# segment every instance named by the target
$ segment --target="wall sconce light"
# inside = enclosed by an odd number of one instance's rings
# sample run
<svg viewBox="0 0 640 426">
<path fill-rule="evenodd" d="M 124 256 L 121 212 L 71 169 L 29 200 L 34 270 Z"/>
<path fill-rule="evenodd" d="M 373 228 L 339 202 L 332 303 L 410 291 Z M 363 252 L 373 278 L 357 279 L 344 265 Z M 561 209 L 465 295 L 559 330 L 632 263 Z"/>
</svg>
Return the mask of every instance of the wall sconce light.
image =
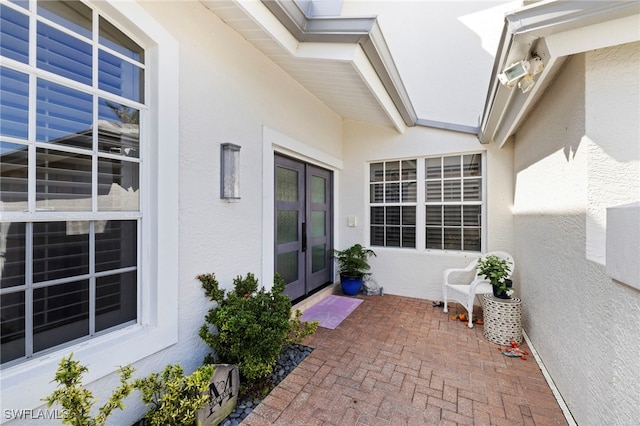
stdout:
<svg viewBox="0 0 640 426">
<path fill-rule="evenodd" d="M 220 145 L 221 161 L 221 165 L 220 188 L 221 192 L 220 197 L 229 202 L 236 202 L 240 200 L 239 185 L 239 166 L 240 168 L 239 158 L 240 146 L 230 143 L 224 143 Z"/>
</svg>

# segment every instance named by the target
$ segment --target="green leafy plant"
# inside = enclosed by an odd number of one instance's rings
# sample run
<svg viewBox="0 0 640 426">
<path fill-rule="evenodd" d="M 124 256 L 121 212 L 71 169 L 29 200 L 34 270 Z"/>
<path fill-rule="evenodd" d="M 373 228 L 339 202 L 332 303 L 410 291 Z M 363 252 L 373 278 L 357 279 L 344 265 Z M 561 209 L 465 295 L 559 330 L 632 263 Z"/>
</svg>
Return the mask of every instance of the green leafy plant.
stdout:
<svg viewBox="0 0 640 426">
<path fill-rule="evenodd" d="M 214 367 L 210 365 L 204 365 L 195 370 L 191 375 L 185 376 L 182 368 L 177 364 L 166 366 L 162 373 L 154 373 L 145 378 L 134 380 L 134 387 L 142 392 L 142 400 L 146 405 L 150 403 L 151 407 L 144 416 L 152 426 L 162 426 L 167 425 L 176 426 L 194 424 L 197 412 L 207 401 L 209 396 L 206 392 L 215 371 Z"/>
<path fill-rule="evenodd" d="M 239 276 L 234 279 L 234 288 L 227 293 L 221 288 L 214 274 L 204 274 L 197 277 L 202 283 L 206 296 L 217 304 L 205 316 L 205 322 L 199 332 L 200 337 L 214 350 L 213 359 L 217 362 L 236 364 L 243 379 L 249 382 L 254 382 L 268 375 L 272 369 L 291 329 L 289 320 L 291 312 L 291 301 L 283 292 L 285 285 L 284 280 L 277 274 L 274 279 L 274 284 L 270 292 L 263 287 L 258 290 L 258 280 L 249 272 L 246 277 Z M 210 361 L 212 357 L 207 357 L 204 362 Z"/>
<path fill-rule="evenodd" d="M 375 252 L 372 250 L 364 247 L 360 244 L 356 244 L 343 250 L 332 249 L 332 255 L 336 260 L 338 264 L 339 274 L 350 277 L 361 277 L 365 278 L 370 275 L 368 272 L 371 268 L 368 262 L 369 257 L 376 256 Z"/>
<path fill-rule="evenodd" d="M 491 283 L 492 286 L 495 287 L 498 293 L 502 293 L 507 291 L 506 278 L 510 275 L 511 269 L 510 262 L 495 255 L 488 255 L 478 260 L 477 265 L 480 274 Z"/>
<path fill-rule="evenodd" d="M 300 310 L 296 310 L 294 314 L 293 318 L 290 319 L 291 328 L 286 340 L 286 344 L 295 344 L 300 343 L 307 337 L 312 335 L 316 332 L 319 325 L 319 321 L 313 321 L 309 322 L 300 320 L 303 314 Z"/>
<path fill-rule="evenodd" d="M 72 359 L 73 353 L 67 358 L 62 359 L 56 372 L 54 382 L 58 382 L 58 387 L 48 397 L 44 399 L 49 407 L 56 403 L 62 407 L 62 423 L 77 426 L 103 426 L 110 414 L 116 409 L 122 410 L 124 406 L 121 402 L 133 391 L 133 385 L 129 380 L 134 370 L 128 366 L 120 368 L 120 386 L 114 390 L 106 403 L 98 409 L 98 413 L 95 417 L 91 415 L 92 406 L 96 403 L 93 394 L 82 385 L 82 377 L 89 369 Z"/>
</svg>

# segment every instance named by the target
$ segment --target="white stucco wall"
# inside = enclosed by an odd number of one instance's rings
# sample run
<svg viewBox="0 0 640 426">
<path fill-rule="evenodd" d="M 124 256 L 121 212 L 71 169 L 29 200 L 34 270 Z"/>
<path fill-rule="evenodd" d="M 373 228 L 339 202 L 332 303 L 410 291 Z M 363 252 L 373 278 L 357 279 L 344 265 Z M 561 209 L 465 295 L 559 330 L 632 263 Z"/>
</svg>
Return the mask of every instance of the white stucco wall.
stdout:
<svg viewBox="0 0 640 426">
<path fill-rule="evenodd" d="M 635 424 L 640 416 L 640 372 L 638 329 L 640 322 L 640 291 L 608 278 L 603 264 L 606 232 L 606 208 L 638 200 L 640 193 L 638 119 L 639 91 L 637 73 L 640 68 L 640 46 L 636 43 L 586 53 L 571 58 L 516 136 L 514 149 L 515 195 L 515 256 L 520 259 L 519 278 L 524 309 L 524 326 L 578 424 Z"/>
<path fill-rule="evenodd" d="M 178 183 L 179 214 L 178 223 L 179 232 L 177 265 L 178 271 L 178 343 L 133 364 L 136 378 L 160 371 L 168 364 L 180 363 L 188 373 L 199 366 L 208 349 L 197 334 L 209 305 L 195 275 L 214 271 L 220 282 L 230 287 L 233 277 L 250 272 L 256 274 L 267 287 L 271 286 L 271 276 L 263 280 L 263 236 L 273 229 L 263 229 L 263 155 L 267 155 L 263 138 L 265 126 L 276 130 L 313 152 L 332 158 L 341 156 L 342 120 L 197 1 L 182 2 L 140 2 L 146 11 L 166 29 L 179 43 L 179 79 L 173 83 L 179 88 L 179 116 L 173 117 L 179 126 L 179 138 L 170 142 L 179 145 L 179 174 L 173 177 Z M 240 180 L 241 202 L 227 203 L 219 198 L 220 143 L 230 142 L 240 145 Z M 108 423 L 114 425 L 130 425 L 145 412 L 137 395 L 126 400 L 127 409 L 113 414 Z M 117 375 L 111 374 L 87 385 L 101 405 L 118 385 Z M 40 391 L 39 399 L 47 396 L 55 371 L 53 367 Z M 13 421 L 8 424 L 43 424 L 41 420 Z M 271 183 L 273 173 L 265 176 Z M 37 408 L 32 406 L 19 406 L 24 409 Z M 65 355 L 74 350 L 71 346 Z"/>
<path fill-rule="evenodd" d="M 480 145 L 476 136 L 420 127 L 410 128 L 403 136 L 390 129 L 354 122 L 345 122 L 344 168 L 340 175 L 341 183 L 337 215 L 336 246 L 341 249 L 357 242 L 369 245 L 368 213 L 369 192 L 368 169 L 369 162 L 443 155 L 450 153 L 481 152 L 486 150 L 487 217 L 487 226 L 483 233 L 486 250 L 512 250 L 512 196 L 513 192 L 512 151 L 509 146 L 497 151 L 494 146 Z M 371 259 L 373 279 L 384 287 L 385 293 L 436 300 L 441 300 L 441 274 L 445 268 L 466 266 L 478 253 L 374 247 L 377 257 Z M 349 216 L 357 217 L 357 227 L 349 227 L 347 220 Z"/>
</svg>

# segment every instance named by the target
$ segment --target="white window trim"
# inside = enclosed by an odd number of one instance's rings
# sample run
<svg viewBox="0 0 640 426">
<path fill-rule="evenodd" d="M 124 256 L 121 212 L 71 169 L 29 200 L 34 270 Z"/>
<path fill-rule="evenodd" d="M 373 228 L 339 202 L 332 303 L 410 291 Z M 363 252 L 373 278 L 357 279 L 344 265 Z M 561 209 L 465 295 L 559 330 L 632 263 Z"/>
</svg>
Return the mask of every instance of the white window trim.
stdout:
<svg viewBox="0 0 640 426">
<path fill-rule="evenodd" d="M 366 226 L 364 232 L 364 239 L 369 243 L 371 239 L 371 205 L 369 192 L 370 188 L 370 166 L 374 163 L 417 159 L 417 176 L 418 188 L 416 206 L 416 248 L 384 246 L 371 246 L 377 251 L 383 252 L 388 251 L 398 253 L 403 251 L 411 253 L 454 254 L 466 255 L 477 253 L 485 253 L 488 235 L 487 207 L 488 202 L 487 185 L 487 150 L 470 150 L 457 152 L 435 153 L 427 155 L 418 155 L 394 158 L 383 158 L 366 161 L 364 169 L 364 180 L 365 186 L 364 195 L 365 215 Z M 426 248 L 426 221 L 424 208 L 425 204 L 425 195 L 424 191 L 425 179 L 425 158 L 468 155 L 469 154 L 481 154 L 482 177 L 481 230 L 481 248 L 480 252 L 458 250 Z"/>
<path fill-rule="evenodd" d="M 146 81 L 147 105 L 153 105 L 142 124 L 141 135 L 147 135 L 141 143 L 155 141 L 155 149 L 144 150 L 143 159 L 146 163 L 141 180 L 145 185 L 141 201 L 143 216 L 139 303 L 138 324 L 55 351 L 14 366 L 2 369 L 1 391 L 1 409 L 33 409 L 44 405 L 42 400 L 56 388 L 53 379 L 60 359 L 73 352 L 74 358 L 90 368 L 84 379 L 85 384 L 115 372 L 121 366 L 133 363 L 176 343 L 178 339 L 178 181 L 179 128 L 177 119 L 179 110 L 179 91 L 176 83 L 179 79 L 179 44 L 142 6 L 134 2 L 109 1 L 90 3 L 113 23 L 138 40 L 145 49 L 147 69 Z M 0 416 L 0 424 L 10 420 Z"/>
</svg>

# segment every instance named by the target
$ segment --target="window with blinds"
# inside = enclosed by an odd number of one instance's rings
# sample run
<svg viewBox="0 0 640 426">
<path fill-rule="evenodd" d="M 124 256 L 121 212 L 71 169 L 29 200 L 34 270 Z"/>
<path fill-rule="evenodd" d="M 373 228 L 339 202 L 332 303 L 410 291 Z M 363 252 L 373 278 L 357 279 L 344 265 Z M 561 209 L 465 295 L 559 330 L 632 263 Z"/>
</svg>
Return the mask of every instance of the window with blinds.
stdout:
<svg viewBox="0 0 640 426">
<path fill-rule="evenodd" d="M 411 160 L 379 162 L 370 165 L 370 233 L 372 246 L 399 247 L 416 248 L 417 174 L 416 159 Z"/>
<path fill-rule="evenodd" d="M 411 248 L 422 248 L 432 250 L 481 251 L 483 195 L 482 154 L 469 154 L 390 161 L 374 162 L 369 165 L 370 241 L 371 246 Z"/>
<path fill-rule="evenodd" d="M 429 158 L 425 159 L 425 197 L 426 249 L 433 249 L 469 251 L 481 251 L 482 176 L 481 155 L 476 154 Z"/>
<path fill-rule="evenodd" d="M 141 111 L 145 111 L 144 74 L 144 49 L 81 1 L 30 1 L 0 2 L 0 116 L 0 212 L 0 269 L 1 357 L 2 365 L 14 364 L 60 346 L 83 340 L 138 321 L 139 233 L 142 216 L 140 208 L 140 174 L 142 165 L 140 137 Z"/>
</svg>

